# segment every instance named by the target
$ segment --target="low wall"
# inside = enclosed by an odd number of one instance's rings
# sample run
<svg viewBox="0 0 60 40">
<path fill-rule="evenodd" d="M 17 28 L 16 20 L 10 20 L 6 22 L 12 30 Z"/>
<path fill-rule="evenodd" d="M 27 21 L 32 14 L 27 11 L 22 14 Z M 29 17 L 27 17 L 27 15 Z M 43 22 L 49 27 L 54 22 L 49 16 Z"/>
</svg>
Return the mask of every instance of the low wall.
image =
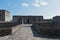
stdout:
<svg viewBox="0 0 60 40">
<path fill-rule="evenodd" d="M 0 36 L 10 35 L 13 34 L 18 30 L 22 28 L 22 25 L 21 24 L 10 28 L 0 28 Z"/>
<path fill-rule="evenodd" d="M 11 28 L 0 28 L 0 37 L 3 36 L 10 35 L 11 33 Z"/>
<path fill-rule="evenodd" d="M 22 25 L 20 24 L 11 28 L 11 34 L 13 34 L 18 30 L 22 28 Z"/>
<path fill-rule="evenodd" d="M 39 23 L 35 23 L 33 25 L 37 31 L 41 34 L 43 34 L 43 35 L 50 35 L 50 36 L 60 36 L 60 25 L 58 24 L 58 25 L 56 23 L 52 23 L 52 22 L 39 22 Z M 57 25 L 55 26 L 55 25 Z M 59 25 L 59 26 L 58 25 Z M 58 27 L 57 27 L 58 26 Z"/>
<path fill-rule="evenodd" d="M 15 26 L 22 23 L 17 22 L 0 22 L 0 28 L 9 28 Z"/>
<path fill-rule="evenodd" d="M 16 22 L 4 22 L 0 23 L 0 36 L 9 35 L 15 33 L 18 29 L 22 28 L 22 25 L 20 23 Z"/>
</svg>

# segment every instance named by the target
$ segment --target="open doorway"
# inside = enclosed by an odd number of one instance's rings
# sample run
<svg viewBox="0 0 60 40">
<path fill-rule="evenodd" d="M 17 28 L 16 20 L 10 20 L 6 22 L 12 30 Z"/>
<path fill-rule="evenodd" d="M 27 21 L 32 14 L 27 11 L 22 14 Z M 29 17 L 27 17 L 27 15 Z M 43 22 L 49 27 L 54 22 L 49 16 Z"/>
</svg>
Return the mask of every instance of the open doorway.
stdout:
<svg viewBox="0 0 60 40">
<path fill-rule="evenodd" d="M 28 18 L 27 21 L 28 25 L 30 22 L 30 20 Z"/>
</svg>

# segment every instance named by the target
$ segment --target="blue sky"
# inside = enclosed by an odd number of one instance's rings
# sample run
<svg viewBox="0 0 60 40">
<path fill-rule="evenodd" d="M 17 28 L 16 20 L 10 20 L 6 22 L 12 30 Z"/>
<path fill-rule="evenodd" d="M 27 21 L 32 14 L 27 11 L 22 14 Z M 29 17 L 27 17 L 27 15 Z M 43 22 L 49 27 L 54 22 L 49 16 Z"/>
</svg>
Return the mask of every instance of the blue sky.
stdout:
<svg viewBox="0 0 60 40">
<path fill-rule="evenodd" d="M 0 9 L 4 9 L 10 11 L 11 17 L 11 19 L 13 15 L 40 15 L 44 16 L 45 19 L 52 18 L 53 16 L 60 15 L 60 0 L 0 0 Z"/>
</svg>

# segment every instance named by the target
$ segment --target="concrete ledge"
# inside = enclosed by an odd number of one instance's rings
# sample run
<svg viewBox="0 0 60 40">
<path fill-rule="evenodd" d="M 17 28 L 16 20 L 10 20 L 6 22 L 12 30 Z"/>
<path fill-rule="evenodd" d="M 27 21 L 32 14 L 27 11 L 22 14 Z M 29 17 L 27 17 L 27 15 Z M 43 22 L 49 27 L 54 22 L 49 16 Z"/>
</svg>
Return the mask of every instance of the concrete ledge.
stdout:
<svg viewBox="0 0 60 40">
<path fill-rule="evenodd" d="M 11 28 L 0 28 L 0 36 L 4 36 L 12 34 L 11 33 Z"/>
<path fill-rule="evenodd" d="M 4 36 L 13 34 L 18 30 L 22 28 L 22 25 L 20 24 L 13 27 L 7 28 L 0 28 L 0 36 Z"/>
<path fill-rule="evenodd" d="M 11 28 L 11 32 L 12 30 L 11 34 L 13 34 L 18 30 L 22 28 L 22 27 L 21 23 L 20 25 L 15 26 Z"/>
<path fill-rule="evenodd" d="M 55 36 L 59 36 L 60 38 L 60 25 L 59 27 L 55 26 L 54 28 L 55 23 L 53 26 L 51 23 L 44 23 L 46 24 L 42 23 L 44 24 L 39 23 L 35 23 L 34 22 L 33 27 L 35 27 L 35 28 L 40 34 L 44 35 Z"/>
</svg>

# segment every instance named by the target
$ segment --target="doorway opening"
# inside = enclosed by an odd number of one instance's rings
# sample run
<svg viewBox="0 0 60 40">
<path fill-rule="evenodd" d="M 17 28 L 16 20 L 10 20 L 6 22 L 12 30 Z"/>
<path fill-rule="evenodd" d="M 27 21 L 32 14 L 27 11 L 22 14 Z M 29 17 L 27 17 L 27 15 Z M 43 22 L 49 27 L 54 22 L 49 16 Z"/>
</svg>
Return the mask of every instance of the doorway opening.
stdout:
<svg viewBox="0 0 60 40">
<path fill-rule="evenodd" d="M 28 25 L 30 22 L 28 18 L 27 21 Z"/>
</svg>

